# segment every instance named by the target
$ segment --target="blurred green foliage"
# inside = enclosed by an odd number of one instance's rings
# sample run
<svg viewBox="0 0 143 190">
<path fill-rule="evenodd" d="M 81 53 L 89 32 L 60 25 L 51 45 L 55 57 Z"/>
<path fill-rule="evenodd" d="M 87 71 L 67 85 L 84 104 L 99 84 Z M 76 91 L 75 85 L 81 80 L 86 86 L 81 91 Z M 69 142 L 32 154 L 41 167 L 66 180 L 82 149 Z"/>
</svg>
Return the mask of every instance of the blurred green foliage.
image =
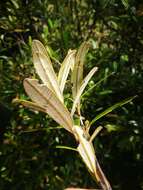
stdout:
<svg viewBox="0 0 143 190">
<path fill-rule="evenodd" d="M 93 131 L 97 126 L 101 125 L 105 128 L 95 140 L 95 146 L 99 160 L 113 188 L 119 190 L 136 190 L 143 189 L 143 157 L 142 153 L 143 149 L 143 129 L 142 125 L 143 121 L 143 37 L 143 2 L 140 0 L 88 0 L 71 0 L 67 1 L 63 0 L 36 0 L 6 0 L 1 2 L 0 9 L 1 16 L 0 21 L 0 119 L 0 188 L 4 190 L 6 189 L 15 190 L 21 189 L 26 190 L 63 189 L 68 186 L 95 187 L 94 183 L 75 152 L 55 148 L 57 145 L 76 146 L 71 137 L 65 130 L 56 128 L 57 124 L 47 116 L 45 114 L 32 112 L 20 105 L 13 104 L 14 98 L 27 98 L 22 83 L 23 79 L 29 76 L 35 76 L 35 73 L 32 62 L 31 47 L 31 40 L 36 38 L 42 41 L 48 48 L 51 58 L 55 63 L 59 60 L 63 60 L 69 48 L 73 49 L 78 47 L 85 40 L 90 40 L 93 46 L 90 50 L 88 54 L 85 66 L 85 74 L 94 66 L 98 66 L 99 70 L 90 82 L 88 88 L 92 88 L 83 97 L 82 112 L 90 121 L 99 113 L 115 103 L 123 99 L 135 95 L 139 95 L 133 102 L 118 109 L 107 115 L 94 124 Z"/>
</svg>

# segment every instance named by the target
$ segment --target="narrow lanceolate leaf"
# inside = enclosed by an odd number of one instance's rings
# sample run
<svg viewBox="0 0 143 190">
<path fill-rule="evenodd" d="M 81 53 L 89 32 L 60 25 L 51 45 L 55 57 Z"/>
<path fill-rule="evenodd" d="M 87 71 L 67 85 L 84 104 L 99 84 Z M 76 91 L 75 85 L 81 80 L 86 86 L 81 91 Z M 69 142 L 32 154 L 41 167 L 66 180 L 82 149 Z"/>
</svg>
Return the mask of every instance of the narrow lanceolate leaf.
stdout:
<svg viewBox="0 0 143 190">
<path fill-rule="evenodd" d="M 61 66 L 58 76 L 58 80 L 60 87 L 61 92 L 63 93 L 63 92 L 67 78 L 70 70 L 73 66 L 73 65 L 75 62 L 75 56 L 76 50 L 69 50 L 67 55 L 64 60 Z"/>
<path fill-rule="evenodd" d="M 136 96 L 132 96 L 134 97 L 131 97 L 119 102 L 108 108 L 102 112 L 97 115 L 90 123 L 89 125 L 91 125 L 99 119 L 111 112 L 119 107 L 120 107 L 132 101 Z"/>
<path fill-rule="evenodd" d="M 88 74 L 84 79 L 78 91 L 74 101 L 73 104 L 71 112 L 71 116 L 73 116 L 74 112 L 75 112 L 76 106 L 80 99 L 80 97 L 88 83 L 91 78 L 97 70 L 99 68 L 95 67 L 88 73 Z"/>
<path fill-rule="evenodd" d="M 72 120 L 70 114 L 66 108 L 53 92 L 45 85 L 43 85 L 39 84 L 37 80 L 33 79 L 28 79 L 28 78 L 24 80 L 24 87 L 26 92 L 33 101 L 37 103 L 40 107 L 43 107 L 46 111 L 55 121 L 61 125 L 67 130 L 72 133 L 72 127 L 73 125 Z"/>
<path fill-rule="evenodd" d="M 73 84 L 73 90 L 72 88 L 73 95 L 73 97 L 74 99 L 80 87 L 81 83 L 83 79 L 83 67 L 84 61 L 86 54 L 87 53 L 90 46 L 91 45 L 87 42 L 83 42 L 80 47 L 76 55 L 74 68 L 73 71 L 71 80 Z"/>
<path fill-rule="evenodd" d="M 77 149 L 72 147 L 69 147 L 61 145 L 57 145 L 56 148 L 63 149 L 72 150 L 73 151 L 77 151 Z"/>
<path fill-rule="evenodd" d="M 47 53 L 45 48 L 44 47 L 39 41 L 35 40 L 32 45 L 33 58 L 34 66 L 38 75 L 45 85 L 55 93 L 59 99 L 63 102 L 63 97 L 58 84 L 57 77 L 55 73 L 50 59 Z"/>
<path fill-rule="evenodd" d="M 33 110 L 37 110 L 38 111 L 47 113 L 47 112 L 46 108 L 41 106 L 36 103 L 24 100 L 19 100 L 19 104 L 20 103 L 24 106 L 29 108 Z"/>
<path fill-rule="evenodd" d="M 107 80 L 108 78 L 114 74 L 116 73 L 113 72 L 108 75 L 102 78 L 92 86 L 84 93 L 83 92 L 82 97 L 89 93 L 91 91 L 97 86 L 101 84 L 102 82 Z"/>
</svg>

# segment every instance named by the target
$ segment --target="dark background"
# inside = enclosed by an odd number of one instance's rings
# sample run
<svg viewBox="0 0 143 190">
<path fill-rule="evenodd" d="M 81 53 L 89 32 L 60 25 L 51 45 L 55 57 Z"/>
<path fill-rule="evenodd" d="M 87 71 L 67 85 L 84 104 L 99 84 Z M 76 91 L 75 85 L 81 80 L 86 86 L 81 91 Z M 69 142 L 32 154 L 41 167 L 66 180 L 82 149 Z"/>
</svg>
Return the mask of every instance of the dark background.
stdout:
<svg viewBox="0 0 143 190">
<path fill-rule="evenodd" d="M 5 0 L 0 3 L 0 189 L 21 190 L 62 190 L 66 187 L 70 186 L 91 188 L 96 186 L 78 155 L 72 151 L 61 149 L 56 149 L 55 146 L 62 145 L 75 147 L 75 143 L 70 135 L 63 129 L 56 129 L 57 124 L 51 119 L 43 113 L 35 113 L 13 102 L 15 98 L 27 99 L 22 83 L 24 78 L 31 76 L 36 76 L 32 62 L 31 45 L 32 39 L 38 39 L 50 47 L 51 56 L 55 65 L 57 60 L 62 61 L 69 49 L 78 48 L 81 43 L 85 40 L 90 40 L 93 46 L 90 50 L 87 56 L 85 66 L 85 74 L 87 74 L 92 67 L 98 66 L 99 70 L 89 84 L 88 88 L 97 82 L 102 81 L 91 91 L 84 96 L 82 103 L 82 114 L 91 121 L 97 114 L 119 101 L 131 96 L 137 95 L 137 98 L 130 103 L 116 110 L 97 121 L 94 125 L 93 129 L 101 124 L 105 128 L 95 140 L 94 143 L 98 159 L 113 188 L 117 190 L 138 190 L 143 189 L 143 111 L 143 2 L 140 0 L 80 0 L 30 0 Z M 68 89 L 65 98 L 67 102 L 70 93 Z M 112 76 L 105 78 L 113 72 Z"/>
</svg>

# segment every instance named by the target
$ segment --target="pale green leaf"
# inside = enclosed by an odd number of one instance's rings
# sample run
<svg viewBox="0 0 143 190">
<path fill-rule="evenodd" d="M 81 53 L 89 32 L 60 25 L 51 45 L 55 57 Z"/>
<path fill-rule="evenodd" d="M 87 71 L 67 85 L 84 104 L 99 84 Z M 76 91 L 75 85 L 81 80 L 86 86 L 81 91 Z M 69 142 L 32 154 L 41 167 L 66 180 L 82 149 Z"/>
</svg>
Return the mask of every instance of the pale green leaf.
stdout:
<svg viewBox="0 0 143 190">
<path fill-rule="evenodd" d="M 122 3 L 127 10 L 129 7 L 129 0 L 121 0 L 122 2 Z"/>
<path fill-rule="evenodd" d="M 82 83 L 78 91 L 74 101 L 73 104 L 71 112 L 71 116 L 73 116 L 74 112 L 75 112 L 76 106 L 80 99 L 81 95 L 83 92 L 89 81 L 94 74 L 97 70 L 99 68 L 95 67 L 88 73 L 88 74 L 84 79 L 82 82 Z"/>
<path fill-rule="evenodd" d="M 18 102 L 24 106 L 29 108 L 33 110 L 37 110 L 38 111 L 47 113 L 47 110 L 45 109 L 46 108 L 39 105 L 36 103 L 24 100 L 18 100 Z"/>
<path fill-rule="evenodd" d="M 65 149 L 74 151 L 78 151 L 76 150 L 78 149 L 74 148 L 61 145 L 57 145 L 56 148 L 61 149 Z"/>
<path fill-rule="evenodd" d="M 32 53 L 36 53 L 35 52 L 43 54 L 47 56 L 49 60 L 48 60 L 52 65 L 50 58 L 46 49 L 42 43 L 38 40 L 33 40 L 32 43 Z"/>
<path fill-rule="evenodd" d="M 67 78 L 70 70 L 73 66 L 75 62 L 75 56 L 76 50 L 69 50 L 67 55 L 64 60 L 59 71 L 58 78 L 58 80 L 61 92 L 63 93 L 63 92 Z"/>
<path fill-rule="evenodd" d="M 76 55 L 74 69 L 73 69 L 71 81 L 73 84 L 72 93 L 73 91 L 73 97 L 74 99 L 79 89 L 83 79 L 83 66 L 86 54 L 87 53 L 90 46 L 90 43 L 88 42 L 83 42 L 80 47 Z"/>
<path fill-rule="evenodd" d="M 123 131 L 124 129 L 124 127 L 119 125 L 111 124 L 107 124 L 103 127 L 105 128 L 106 128 L 106 129 L 109 133 L 112 132 L 119 131 Z"/>
<path fill-rule="evenodd" d="M 34 40 L 32 46 L 33 58 L 34 66 L 36 70 L 37 73 L 44 84 L 56 94 L 59 99 L 63 102 L 63 97 L 61 92 L 59 86 L 57 79 L 57 77 L 55 73 L 50 59 L 47 53 L 45 48 L 44 47 L 41 43 L 40 41 Z"/>
<path fill-rule="evenodd" d="M 24 80 L 24 87 L 26 92 L 33 101 L 37 103 L 37 104 L 45 109 L 46 109 L 46 113 L 47 113 L 58 123 L 70 132 L 72 133 L 72 129 L 73 123 L 70 114 L 67 109 L 57 97 L 46 85 L 42 85 L 37 82 L 39 81 L 32 79 L 28 79 L 28 78 Z"/>
<path fill-rule="evenodd" d="M 91 143 L 94 139 L 99 133 L 103 128 L 104 127 L 101 126 L 97 127 L 90 138 L 89 142 L 90 141 Z"/>
<path fill-rule="evenodd" d="M 111 76 L 116 73 L 113 72 L 108 75 L 102 78 L 92 86 L 86 91 L 83 93 L 81 97 L 83 97 L 89 93 L 91 91 L 97 86 L 101 84 L 101 83 L 105 81 Z"/>
</svg>

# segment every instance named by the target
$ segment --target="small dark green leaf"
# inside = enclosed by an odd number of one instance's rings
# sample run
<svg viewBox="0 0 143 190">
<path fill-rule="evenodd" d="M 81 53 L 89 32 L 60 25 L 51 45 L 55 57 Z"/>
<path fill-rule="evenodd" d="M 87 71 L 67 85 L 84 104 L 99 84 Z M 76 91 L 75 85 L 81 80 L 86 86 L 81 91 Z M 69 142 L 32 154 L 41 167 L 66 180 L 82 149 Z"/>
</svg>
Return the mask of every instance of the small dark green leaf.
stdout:
<svg viewBox="0 0 143 190">
<path fill-rule="evenodd" d="M 104 111 L 97 115 L 90 123 L 90 125 L 91 125 L 97 121 L 97 120 L 101 118 L 107 114 L 111 112 L 117 108 L 122 106 L 132 101 L 136 96 L 132 96 L 134 97 L 131 97 L 119 102 L 108 108 Z"/>
</svg>

